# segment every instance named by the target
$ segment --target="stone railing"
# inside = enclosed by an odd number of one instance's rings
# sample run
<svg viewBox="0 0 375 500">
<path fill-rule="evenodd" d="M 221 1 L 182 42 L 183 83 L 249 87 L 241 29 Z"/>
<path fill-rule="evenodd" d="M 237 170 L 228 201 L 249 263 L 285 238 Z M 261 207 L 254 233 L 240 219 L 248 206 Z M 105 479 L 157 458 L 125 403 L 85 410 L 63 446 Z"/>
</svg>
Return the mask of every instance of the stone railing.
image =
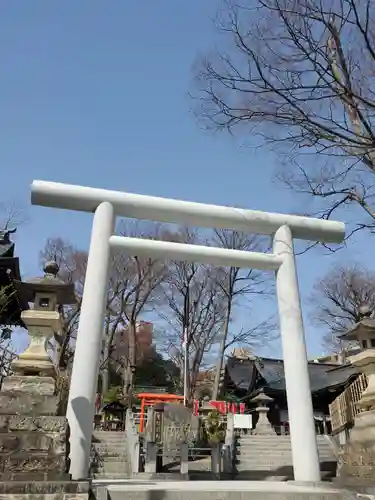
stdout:
<svg viewBox="0 0 375 500">
<path fill-rule="evenodd" d="M 233 414 L 227 414 L 227 423 L 225 441 L 224 445 L 222 449 L 223 465 L 223 472 L 225 473 L 232 474 L 234 471 L 235 442 L 234 418 Z"/>
<path fill-rule="evenodd" d="M 132 411 L 129 408 L 126 413 L 126 418 L 125 429 L 126 439 L 127 453 L 130 466 L 132 473 L 138 473 L 140 469 L 140 443 L 138 429 L 137 425 L 136 425 Z"/>
<path fill-rule="evenodd" d="M 363 392 L 366 388 L 368 383 L 366 375 L 362 374 L 329 405 L 330 418 L 331 420 L 332 434 L 336 434 L 349 429 L 353 426 L 355 417 L 361 411 L 357 406 L 357 404 L 360 399 Z"/>
</svg>

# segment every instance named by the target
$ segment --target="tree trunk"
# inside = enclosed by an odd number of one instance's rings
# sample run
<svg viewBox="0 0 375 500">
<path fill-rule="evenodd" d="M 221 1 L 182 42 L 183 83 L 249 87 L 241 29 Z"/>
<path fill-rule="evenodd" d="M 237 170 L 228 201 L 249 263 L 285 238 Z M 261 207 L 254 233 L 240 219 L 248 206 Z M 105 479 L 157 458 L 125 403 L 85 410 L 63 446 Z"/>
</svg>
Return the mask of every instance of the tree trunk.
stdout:
<svg viewBox="0 0 375 500">
<path fill-rule="evenodd" d="M 124 386 L 124 395 L 127 397 L 130 404 L 133 396 L 134 385 L 135 381 L 136 363 L 136 322 L 132 321 L 129 325 L 128 350 L 128 357 L 125 369 Z"/>
<path fill-rule="evenodd" d="M 215 377 L 212 395 L 212 400 L 217 400 L 219 393 L 219 389 L 221 372 L 223 365 L 224 356 L 226 345 L 229 328 L 230 317 L 231 313 L 231 302 L 232 302 L 230 298 L 228 298 L 228 302 L 224 326 L 223 331 L 223 336 L 220 345 L 219 355 L 216 366 Z"/>
<path fill-rule="evenodd" d="M 103 354 L 104 362 L 101 371 L 101 393 L 103 397 L 107 392 L 109 388 L 109 347 L 107 343 L 106 341 Z"/>
</svg>

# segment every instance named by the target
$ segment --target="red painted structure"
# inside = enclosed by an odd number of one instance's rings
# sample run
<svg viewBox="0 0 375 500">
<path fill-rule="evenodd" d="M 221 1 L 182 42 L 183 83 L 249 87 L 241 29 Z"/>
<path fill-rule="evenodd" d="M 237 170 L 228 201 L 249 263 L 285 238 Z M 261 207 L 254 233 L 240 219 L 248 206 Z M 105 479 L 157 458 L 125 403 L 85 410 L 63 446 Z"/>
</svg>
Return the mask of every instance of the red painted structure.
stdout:
<svg viewBox="0 0 375 500">
<path fill-rule="evenodd" d="M 145 413 L 146 407 L 154 405 L 158 403 L 174 403 L 178 402 L 182 404 L 184 399 L 183 396 L 173 395 L 175 394 L 155 393 L 140 393 L 136 396 L 141 400 L 140 422 L 140 426 L 139 431 L 143 432 L 144 428 L 145 418 Z"/>
<path fill-rule="evenodd" d="M 140 393 L 136 396 L 141 400 L 140 419 L 140 432 L 143 432 L 145 421 L 145 413 L 146 407 L 154 405 L 158 403 L 183 403 L 184 398 L 175 394 L 155 393 Z M 222 401 L 210 401 L 209 403 L 212 407 L 217 409 L 220 413 L 225 415 L 229 413 L 232 414 L 245 413 L 245 403 L 233 403 Z M 198 416 L 199 410 L 199 401 L 194 399 L 194 414 Z"/>
<path fill-rule="evenodd" d="M 222 401 L 210 401 L 209 404 L 218 410 L 222 414 L 226 415 L 227 414 L 239 414 L 237 413 L 243 414 L 245 411 L 245 403 L 234 403 Z M 195 400 L 194 403 L 194 414 L 197 415 L 199 411 L 199 401 Z"/>
</svg>

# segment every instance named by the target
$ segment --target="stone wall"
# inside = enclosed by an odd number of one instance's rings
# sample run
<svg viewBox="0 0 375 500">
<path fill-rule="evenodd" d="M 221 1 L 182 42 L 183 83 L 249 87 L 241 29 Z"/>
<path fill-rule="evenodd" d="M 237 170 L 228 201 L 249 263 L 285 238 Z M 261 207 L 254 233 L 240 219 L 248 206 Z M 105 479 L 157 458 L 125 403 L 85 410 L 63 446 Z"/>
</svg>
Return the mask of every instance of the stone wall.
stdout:
<svg viewBox="0 0 375 500">
<path fill-rule="evenodd" d="M 69 429 L 66 417 L 61 415 L 62 410 L 61 397 L 53 377 L 29 376 L 14 375 L 5 379 L 0 396 L 0 500 L 24 500 L 50 500 L 88 499 L 89 483 L 86 481 L 71 481 L 69 473 Z"/>
<path fill-rule="evenodd" d="M 66 418 L 58 415 L 60 401 L 58 396 L 55 392 L 55 381 L 52 377 L 22 376 L 7 377 L 3 385 L 3 390 L 0 394 L 0 479 L 5 480 L 31 478 L 35 481 L 49 479 L 68 479 L 68 426 Z"/>
</svg>

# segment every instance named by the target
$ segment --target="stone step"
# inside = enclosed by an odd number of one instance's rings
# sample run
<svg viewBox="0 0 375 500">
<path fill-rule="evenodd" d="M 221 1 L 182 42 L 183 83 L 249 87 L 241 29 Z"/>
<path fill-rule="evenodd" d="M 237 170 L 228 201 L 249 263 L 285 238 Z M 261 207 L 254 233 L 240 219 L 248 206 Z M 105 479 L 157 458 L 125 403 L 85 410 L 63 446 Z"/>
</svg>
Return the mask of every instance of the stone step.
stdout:
<svg viewBox="0 0 375 500">
<path fill-rule="evenodd" d="M 256 441 L 264 443 L 290 443 L 290 437 L 288 436 L 255 436 L 251 434 L 247 434 L 249 435 L 245 435 L 238 438 L 239 441 Z"/>
<path fill-rule="evenodd" d="M 282 461 L 292 463 L 293 459 L 291 454 L 253 454 L 249 453 L 247 454 L 236 454 L 235 457 L 238 462 L 243 462 L 256 463 L 260 461 L 268 461 L 272 460 L 277 461 Z M 319 461 L 322 463 L 328 461 L 338 462 L 335 457 L 331 455 L 325 455 L 323 456 L 319 456 Z"/>
<path fill-rule="evenodd" d="M 93 462 L 93 466 L 102 467 L 100 466 L 108 465 L 110 466 L 115 465 L 124 466 L 128 466 L 128 461 L 125 459 L 124 458 L 120 460 L 118 458 L 112 457 L 107 457 L 106 459 L 102 459 L 96 462 Z"/>
<path fill-rule="evenodd" d="M 272 443 L 290 443 L 290 437 L 288 436 L 279 436 L 275 435 L 271 436 L 247 435 L 243 435 L 237 439 L 240 441 L 249 441 L 267 443 L 265 442 Z M 317 441 L 318 443 L 329 444 L 327 438 L 323 436 L 317 436 Z"/>
<path fill-rule="evenodd" d="M 112 450 L 118 451 L 119 450 L 127 450 L 128 448 L 127 444 L 125 443 L 119 443 L 113 444 L 104 442 L 101 442 L 97 443 L 92 443 L 92 449 L 101 451 Z"/>
<path fill-rule="evenodd" d="M 112 436 L 108 436 L 105 434 L 101 434 L 97 435 L 93 435 L 93 439 L 96 439 L 100 441 L 126 441 L 126 438 L 125 434 L 120 434 Z"/>
<path fill-rule="evenodd" d="M 163 481 L 185 481 L 189 479 L 189 477 L 185 475 L 182 475 L 178 472 L 169 472 L 153 473 L 142 472 L 133 474 L 134 479 L 138 481 L 148 481 L 152 480 Z"/>
<path fill-rule="evenodd" d="M 274 462 L 293 463 L 292 456 L 290 455 L 282 455 L 269 454 L 265 455 L 237 455 L 236 458 L 237 463 L 247 463 Z M 330 456 L 326 456 L 319 459 L 320 463 L 324 463 L 328 461 L 332 462 L 336 462 L 335 457 Z"/>
<path fill-rule="evenodd" d="M 94 431 L 93 434 L 95 436 L 121 436 L 127 434 L 123 431 Z"/>
<path fill-rule="evenodd" d="M 125 443 L 127 442 L 126 439 L 121 438 L 117 439 L 107 438 L 94 438 L 92 441 L 92 443 L 99 443 L 118 444 Z"/>
<path fill-rule="evenodd" d="M 257 468 L 267 466 L 267 467 L 286 466 L 292 466 L 292 462 L 289 460 L 284 460 L 270 459 L 268 460 L 263 458 L 256 461 L 243 461 L 239 462 L 236 464 L 237 468 L 244 467 L 251 469 L 255 467 Z"/>
<path fill-rule="evenodd" d="M 93 469 L 93 473 L 95 474 L 106 473 L 104 474 L 111 473 L 128 474 L 128 464 L 122 464 L 120 465 L 116 463 L 106 463 L 101 466 L 97 467 Z"/>
<path fill-rule="evenodd" d="M 126 445 L 127 441 L 126 439 L 110 440 L 112 439 L 96 439 L 91 441 L 93 445 L 98 445 L 103 444 L 101 445 L 118 446 L 122 446 Z"/>
<path fill-rule="evenodd" d="M 100 455 L 91 455 L 91 458 L 94 463 L 97 460 L 104 460 L 110 462 L 112 462 L 116 460 L 121 462 L 125 462 L 128 460 L 128 456 L 124 453 L 118 454 L 120 453 L 112 453 L 108 452 L 110 453 L 104 453 Z"/>
<path fill-rule="evenodd" d="M 263 462 L 255 464 L 236 464 L 236 468 L 237 472 L 246 471 L 255 471 L 274 472 L 279 471 L 280 474 L 284 475 L 288 473 L 293 470 L 292 464 L 288 463 L 261 463 Z"/>
<path fill-rule="evenodd" d="M 123 452 L 111 451 L 105 451 L 107 452 L 99 453 L 95 453 L 91 454 L 92 459 L 94 459 L 98 458 L 103 459 L 107 458 L 112 460 L 127 460 L 128 456 L 127 453 Z"/>
<path fill-rule="evenodd" d="M 244 442 L 242 441 L 237 443 L 237 448 L 244 448 L 259 449 L 263 450 L 267 449 L 274 450 L 290 450 L 291 448 L 291 444 L 289 443 L 278 443 L 270 444 L 272 443 L 250 442 Z M 327 450 L 331 451 L 333 449 L 328 445 L 318 445 L 318 450 L 323 450 L 321 451 Z"/>
<path fill-rule="evenodd" d="M 127 455 L 125 454 L 120 454 L 122 455 L 116 454 L 107 454 L 103 455 L 100 455 L 96 457 L 92 457 L 102 462 L 127 462 Z"/>
<path fill-rule="evenodd" d="M 276 467 L 293 466 L 292 461 L 288 460 L 264 460 L 253 461 L 236 461 L 236 467 L 238 470 L 243 469 L 250 470 L 254 469 Z M 320 462 L 320 467 L 324 469 L 328 466 L 331 467 L 336 467 L 337 463 L 332 460 L 328 460 Z"/>
<path fill-rule="evenodd" d="M 277 473 L 274 471 L 243 471 L 239 471 L 234 480 L 239 481 L 281 481 L 281 482 L 293 480 L 293 472 L 290 474 L 281 473 Z"/>
<path fill-rule="evenodd" d="M 236 446 L 237 451 L 238 450 L 253 450 L 257 452 L 270 451 L 283 451 L 290 452 L 291 450 L 291 446 L 289 445 L 278 445 L 276 446 L 260 444 L 249 444 L 241 443 Z"/>
<path fill-rule="evenodd" d="M 242 449 L 235 452 L 237 457 L 253 457 L 257 459 L 262 456 L 289 456 L 292 460 L 292 454 L 291 450 L 262 450 L 246 449 Z M 321 459 L 330 458 L 335 459 L 334 454 L 327 451 L 324 452 L 319 452 L 319 458 Z"/>
<path fill-rule="evenodd" d="M 125 452 L 127 450 L 127 446 L 125 444 L 119 445 L 111 445 L 100 443 L 93 443 L 92 447 L 96 452 L 100 453 L 104 453 L 108 451 L 120 452 L 123 451 Z"/>
<path fill-rule="evenodd" d="M 236 471 L 255 471 L 260 470 L 267 471 L 276 470 L 280 469 L 280 472 L 286 468 L 292 470 L 293 467 L 291 462 L 260 462 L 256 463 L 240 463 L 236 464 Z M 328 462 L 321 463 L 320 466 L 321 470 L 336 470 L 337 466 L 335 462 L 326 461 Z"/>
<path fill-rule="evenodd" d="M 252 461 L 257 462 L 263 458 L 263 457 L 268 460 L 268 456 L 278 460 L 282 459 L 285 460 L 289 460 L 292 464 L 293 458 L 291 453 L 255 453 L 247 452 L 245 453 L 236 453 L 235 457 L 241 461 L 248 460 Z M 337 461 L 335 456 L 328 454 L 324 455 L 319 455 L 320 462 L 323 462 L 327 460 Z"/>
<path fill-rule="evenodd" d="M 100 472 L 98 473 L 96 472 L 90 475 L 94 479 L 109 479 L 107 480 L 116 479 L 127 479 L 131 478 L 131 474 L 120 472 L 122 473 L 113 473 L 115 472 L 109 473 Z"/>
<path fill-rule="evenodd" d="M 170 481 L 139 481 L 129 480 L 129 484 L 109 485 L 107 491 L 111 500 L 154 500 L 158 499 L 169 500 L 190 500 L 194 498 L 201 500 L 283 500 L 344 500 L 345 491 L 332 488 L 328 485 L 321 485 L 317 486 L 292 484 L 287 482 L 273 481 L 190 481 L 188 485 L 182 481 L 178 482 Z"/>
<path fill-rule="evenodd" d="M 290 451 L 292 447 L 288 446 L 267 446 L 255 444 L 251 444 L 247 445 L 242 443 L 240 445 L 236 447 L 236 449 L 241 450 L 246 450 L 261 451 Z"/>
<path fill-rule="evenodd" d="M 104 433 L 102 434 L 93 434 L 93 440 L 104 441 L 112 442 L 125 441 L 126 437 L 124 433 L 117 433 L 119 434 L 113 433 Z"/>
</svg>

